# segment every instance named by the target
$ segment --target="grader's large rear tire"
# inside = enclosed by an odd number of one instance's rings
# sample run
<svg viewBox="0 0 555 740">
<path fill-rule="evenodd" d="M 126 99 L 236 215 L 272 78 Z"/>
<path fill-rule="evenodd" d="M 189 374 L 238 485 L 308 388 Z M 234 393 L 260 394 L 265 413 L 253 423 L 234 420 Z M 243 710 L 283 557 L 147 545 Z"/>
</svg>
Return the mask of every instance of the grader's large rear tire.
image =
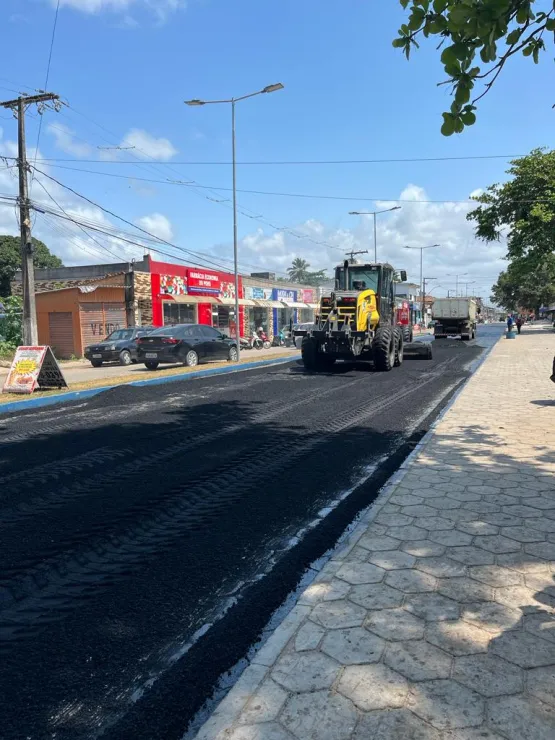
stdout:
<svg viewBox="0 0 555 740">
<path fill-rule="evenodd" d="M 393 367 L 395 363 L 396 345 L 396 337 L 394 331 L 389 327 L 381 327 L 377 329 L 372 346 L 373 356 L 375 369 L 379 371 L 390 371 Z"/>
</svg>

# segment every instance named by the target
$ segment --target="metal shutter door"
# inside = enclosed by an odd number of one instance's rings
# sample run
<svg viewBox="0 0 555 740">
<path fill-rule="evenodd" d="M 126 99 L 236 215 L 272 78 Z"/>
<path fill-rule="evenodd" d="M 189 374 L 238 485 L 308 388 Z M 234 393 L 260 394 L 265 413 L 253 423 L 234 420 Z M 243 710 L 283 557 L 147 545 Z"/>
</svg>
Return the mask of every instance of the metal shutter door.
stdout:
<svg viewBox="0 0 555 740">
<path fill-rule="evenodd" d="M 105 318 L 105 329 L 107 334 L 108 334 L 117 329 L 126 328 L 127 324 L 126 318 L 125 305 L 121 303 L 104 303 L 103 306 Z"/>
<path fill-rule="evenodd" d="M 83 350 L 87 346 L 98 342 L 105 338 L 104 316 L 101 303 L 82 303 L 80 306 L 80 316 L 81 330 Z"/>
<path fill-rule="evenodd" d="M 71 357 L 75 352 L 73 332 L 73 321 L 71 312 L 60 312 L 56 313 L 50 312 L 48 316 L 49 323 L 50 343 L 56 357 L 60 359 L 66 359 Z"/>
</svg>

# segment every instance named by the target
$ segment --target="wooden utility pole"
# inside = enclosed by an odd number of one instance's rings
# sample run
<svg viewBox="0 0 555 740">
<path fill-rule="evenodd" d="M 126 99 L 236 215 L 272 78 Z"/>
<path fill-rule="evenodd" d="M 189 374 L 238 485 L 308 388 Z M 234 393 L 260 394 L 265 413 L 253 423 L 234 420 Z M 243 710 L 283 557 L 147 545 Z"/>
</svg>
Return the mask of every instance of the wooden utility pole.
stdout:
<svg viewBox="0 0 555 740">
<path fill-rule="evenodd" d="M 23 345 L 38 345 L 38 338 L 34 276 L 33 249 L 31 230 L 30 210 L 27 174 L 29 168 L 26 155 L 25 124 L 25 114 L 27 106 L 33 104 L 38 104 L 40 114 L 46 103 L 59 100 L 59 96 L 51 93 L 41 93 L 36 95 L 24 96 L 0 103 L 0 107 L 12 109 L 18 121 L 18 158 L 19 180 L 19 198 L 21 249 L 23 304 Z"/>
</svg>

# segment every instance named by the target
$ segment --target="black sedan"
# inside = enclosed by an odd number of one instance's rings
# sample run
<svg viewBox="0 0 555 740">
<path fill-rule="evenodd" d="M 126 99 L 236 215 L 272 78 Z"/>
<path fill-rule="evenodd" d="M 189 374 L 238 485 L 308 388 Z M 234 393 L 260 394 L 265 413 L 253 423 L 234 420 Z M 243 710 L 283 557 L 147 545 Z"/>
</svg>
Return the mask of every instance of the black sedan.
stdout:
<svg viewBox="0 0 555 740">
<path fill-rule="evenodd" d="M 84 355 L 91 363 L 93 367 L 99 367 L 106 362 L 119 362 L 119 364 L 126 366 L 138 361 L 137 353 L 138 343 L 139 339 L 147 335 L 155 328 L 151 326 L 141 326 L 141 327 L 118 329 L 112 332 L 107 338 L 96 344 L 90 345 L 85 348 Z"/>
<path fill-rule="evenodd" d="M 237 342 L 210 326 L 194 324 L 182 324 L 159 328 L 140 340 L 138 344 L 138 358 L 148 369 L 155 370 L 160 363 L 176 364 L 180 363 L 189 367 L 193 367 L 204 361 L 226 360 L 237 361 Z"/>
</svg>

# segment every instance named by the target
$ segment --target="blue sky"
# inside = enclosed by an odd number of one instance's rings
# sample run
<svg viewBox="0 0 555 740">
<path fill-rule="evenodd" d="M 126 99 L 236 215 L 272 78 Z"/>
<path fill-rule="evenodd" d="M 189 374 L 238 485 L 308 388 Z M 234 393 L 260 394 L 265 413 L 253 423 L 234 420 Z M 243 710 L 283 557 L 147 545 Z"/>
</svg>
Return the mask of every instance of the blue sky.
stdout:
<svg viewBox="0 0 555 740">
<path fill-rule="evenodd" d="M 544 92 L 552 87 L 553 64 L 547 53 L 539 66 L 518 57 L 480 105 L 478 124 L 461 135 L 446 139 L 440 135 L 441 113 L 450 104 L 446 88 L 435 85 L 443 76 L 433 42 L 422 48 L 409 63 L 390 44 L 404 15 L 398 2 L 361 2 L 357 0 L 257 0 L 61 0 L 48 87 L 70 103 L 59 113 L 45 113 L 38 156 L 76 160 L 41 165 L 51 175 L 112 210 L 187 249 L 214 254 L 213 260 L 223 265 L 232 257 L 230 204 L 212 201 L 231 197 L 229 192 L 138 181 L 133 178 L 192 181 L 202 185 L 230 188 L 230 165 L 172 164 L 176 162 L 230 161 L 230 111 L 228 106 L 185 107 L 184 98 L 219 98 L 251 92 L 280 80 L 285 90 L 242 102 L 236 107 L 239 161 L 392 159 L 522 154 L 537 146 L 553 146 L 553 101 Z M 284 271 L 293 256 L 303 256 L 315 267 L 332 267 L 346 247 L 372 247 L 371 220 L 347 215 L 349 210 L 373 210 L 403 198 L 402 210 L 379 217 L 379 255 L 417 278 L 417 256 L 401 247 L 440 243 L 442 248 L 428 251 L 428 274 L 442 278 L 437 284 L 452 288 L 448 274 L 468 272 L 483 295 L 502 266 L 503 245 L 478 245 L 466 220 L 467 204 L 423 203 L 417 200 L 466 200 L 471 192 L 503 179 L 507 163 L 501 159 L 337 165 L 239 165 L 239 189 L 341 196 L 354 200 L 319 200 L 239 193 L 242 210 L 261 219 L 240 216 L 241 260 L 245 270 L 256 267 Z M 0 94 L 5 100 L 21 90 L 44 86 L 56 0 L 3 0 Z M 35 232 L 69 263 L 100 261 L 98 247 L 80 231 L 38 215 Z M 117 222 L 44 178 L 42 182 L 68 212 L 108 224 Z M 17 128 L 7 111 L 0 111 L 0 154 L 12 154 Z M 141 252 L 101 236 L 97 239 L 119 254 L 139 257 Z M 1 208 L 1 230 L 17 229 L 12 209 Z M 105 159 L 148 159 L 147 154 L 168 164 L 123 164 Z M 29 148 L 36 146 L 38 118 L 28 117 Z M 54 164 L 127 176 L 118 178 L 61 169 Z M 10 173 L 0 173 L 2 193 L 14 190 Z M 124 152 L 100 150 L 97 146 L 135 146 Z M 48 203 L 47 194 L 35 185 L 32 197 Z M 21 55 L 21 34 L 26 38 L 26 53 Z M 294 231 L 276 231 L 268 223 Z"/>
</svg>

